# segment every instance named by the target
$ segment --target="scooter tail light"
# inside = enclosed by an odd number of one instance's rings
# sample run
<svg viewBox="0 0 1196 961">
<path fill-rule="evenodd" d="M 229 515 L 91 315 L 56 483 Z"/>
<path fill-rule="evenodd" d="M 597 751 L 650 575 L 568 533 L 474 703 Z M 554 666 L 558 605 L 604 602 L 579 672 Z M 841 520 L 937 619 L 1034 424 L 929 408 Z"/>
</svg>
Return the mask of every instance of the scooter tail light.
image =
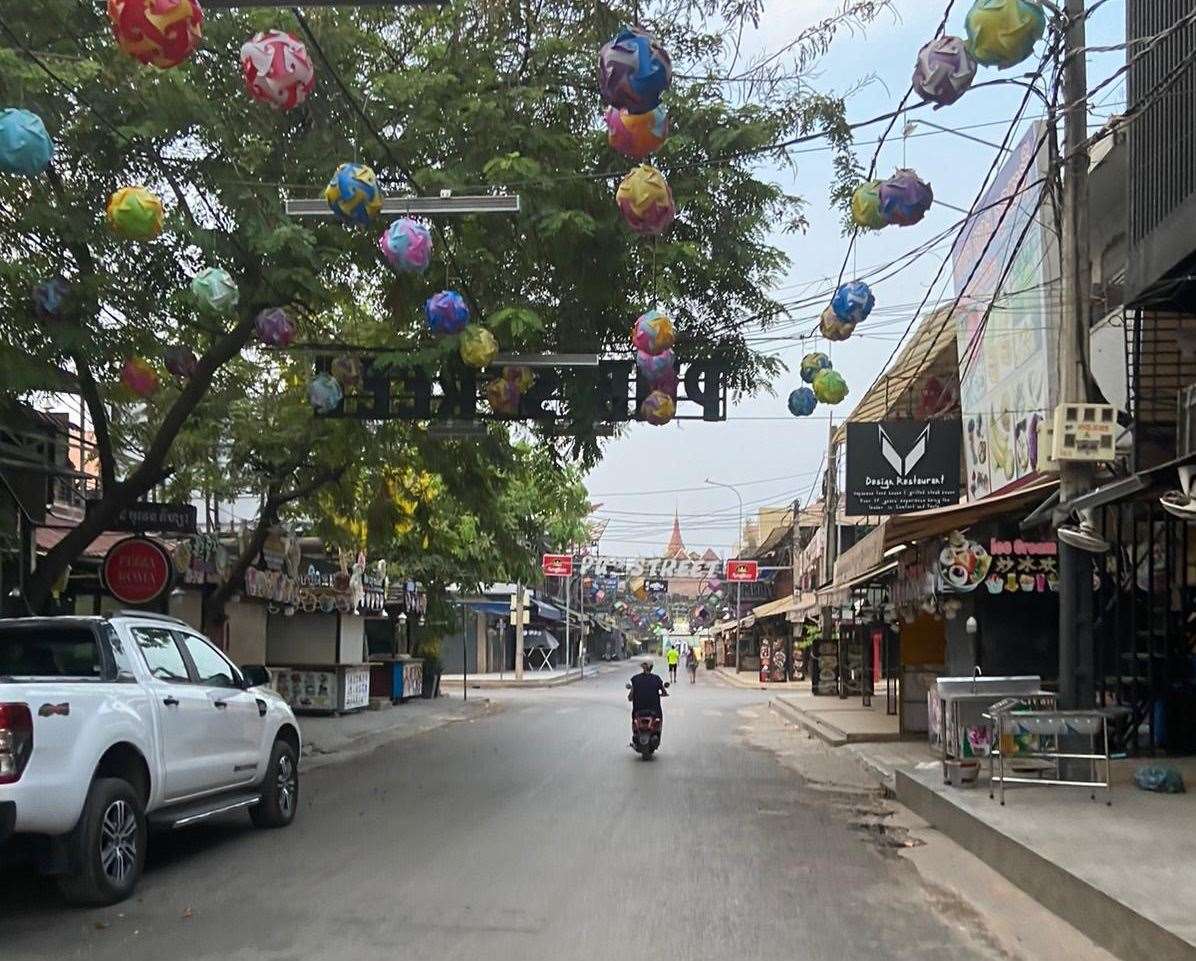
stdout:
<svg viewBox="0 0 1196 961">
<path fill-rule="evenodd" d="M 31 755 L 33 746 L 33 726 L 32 715 L 28 705 L 21 703 L 0 703 L 0 785 L 14 783 L 20 779 Z"/>
</svg>

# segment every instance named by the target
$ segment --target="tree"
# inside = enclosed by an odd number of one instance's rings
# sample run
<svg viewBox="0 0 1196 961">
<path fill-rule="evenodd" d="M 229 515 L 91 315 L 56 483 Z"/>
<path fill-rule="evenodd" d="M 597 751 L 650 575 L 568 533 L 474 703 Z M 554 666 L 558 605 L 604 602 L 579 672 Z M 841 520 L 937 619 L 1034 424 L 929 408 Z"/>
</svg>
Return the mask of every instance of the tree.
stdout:
<svg viewBox="0 0 1196 961">
<path fill-rule="evenodd" d="M 769 146 L 795 132 L 828 126 L 840 151 L 849 145 L 839 98 L 811 93 L 801 73 L 839 25 L 872 18 L 883 3 L 855 2 L 794 43 L 801 71 L 787 79 L 758 63 L 747 70 L 770 94 L 758 103 L 725 97 L 716 72 L 726 64 L 736 26 L 759 14 L 759 0 L 729 0 L 718 8 L 729 30 L 707 26 L 711 0 L 643 3 L 643 18 L 673 51 L 678 76 L 668 100 L 674 132 L 657 161 L 670 177 L 681 213 L 673 230 L 657 242 L 635 241 L 623 226 L 613 202 L 614 185 L 630 165 L 609 152 L 600 129 L 594 63 L 597 49 L 633 12 L 631 5 L 549 0 L 477 4 L 460 0 L 438 8 L 209 13 L 202 48 L 183 67 L 163 72 L 142 66 L 118 51 L 102 12 L 70 0 L 49 0 L 0 19 L 0 96 L 38 111 L 58 144 L 51 172 L 33 181 L 0 180 L 0 310 L 15 321 L 0 333 L 0 361 L 9 375 L 0 389 L 18 393 L 65 369 L 86 403 L 102 470 L 102 495 L 93 512 L 42 559 L 26 586 L 29 604 L 40 608 L 57 577 L 118 512 L 188 465 L 175 441 L 199 417 L 220 424 L 225 413 L 207 398 L 230 397 L 246 362 L 272 377 L 282 361 L 254 347 L 254 315 L 264 307 L 289 305 L 301 319 L 303 341 L 335 340 L 378 348 L 380 362 L 436 366 L 452 354 L 454 342 L 431 340 L 418 314 L 424 298 L 440 286 L 457 286 L 510 349 L 625 351 L 627 327 L 635 316 L 658 302 L 675 316 L 681 356 L 722 358 L 735 390 L 757 390 L 777 362 L 752 351 L 743 335 L 748 320 L 767 322 L 782 310 L 768 292 L 786 263 L 766 237 L 777 222 L 801 229 L 801 202 L 753 172 L 756 157 L 783 158 Z M 393 278 L 379 263 L 375 232 L 286 218 L 280 195 L 313 196 L 341 159 L 371 163 L 389 194 L 516 189 L 526 205 L 518 218 L 474 217 L 436 224 L 437 257 L 426 276 Z M 238 75 L 238 48 L 255 30 L 282 25 L 307 42 L 319 76 L 316 91 L 301 108 L 281 114 L 247 98 Z M 146 405 L 131 404 L 115 385 L 121 364 L 129 356 L 155 357 L 169 343 L 189 343 L 200 356 L 196 372 Z M 167 199 L 168 217 L 161 239 L 143 245 L 116 239 L 99 216 L 115 188 L 142 183 Z M 204 315 L 187 294 L 188 279 L 202 266 L 224 266 L 240 284 L 240 306 L 228 317 Z M 65 323 L 39 322 L 31 312 L 28 292 L 35 282 L 60 271 L 74 286 L 73 312 Z M 568 447 L 588 465 L 600 455 L 587 395 L 572 396 Z"/>
</svg>

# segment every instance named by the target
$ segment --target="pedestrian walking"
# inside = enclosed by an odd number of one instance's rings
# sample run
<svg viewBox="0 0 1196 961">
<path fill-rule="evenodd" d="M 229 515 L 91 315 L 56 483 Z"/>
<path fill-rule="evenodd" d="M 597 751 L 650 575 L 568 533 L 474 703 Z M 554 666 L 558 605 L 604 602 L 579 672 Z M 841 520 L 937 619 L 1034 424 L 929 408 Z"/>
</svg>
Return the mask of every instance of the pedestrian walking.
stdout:
<svg viewBox="0 0 1196 961">
<path fill-rule="evenodd" d="M 680 655 L 676 646 L 670 646 L 667 652 L 666 657 L 671 682 L 675 683 L 677 678 L 677 671 Z"/>
<path fill-rule="evenodd" d="M 689 674 L 691 684 L 695 684 L 698 665 L 698 658 L 694 649 L 691 646 L 687 653 L 686 662 L 686 668 Z"/>
</svg>

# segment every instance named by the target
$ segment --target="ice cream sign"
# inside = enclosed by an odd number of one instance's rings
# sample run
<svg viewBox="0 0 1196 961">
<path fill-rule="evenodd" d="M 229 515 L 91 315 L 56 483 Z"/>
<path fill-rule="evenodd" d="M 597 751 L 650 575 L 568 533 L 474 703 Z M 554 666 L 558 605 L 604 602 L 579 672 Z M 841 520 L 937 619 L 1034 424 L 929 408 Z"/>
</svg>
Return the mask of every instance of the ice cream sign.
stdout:
<svg viewBox="0 0 1196 961">
<path fill-rule="evenodd" d="M 953 532 L 945 541 L 939 555 L 939 577 L 942 590 L 949 593 L 969 593 L 982 586 L 991 594 L 1012 593 L 1042 593 L 1058 590 L 1057 545 L 1052 541 L 1026 541 L 1019 538 L 1009 540 L 993 537 L 986 545 L 968 539 L 959 532 Z"/>
</svg>

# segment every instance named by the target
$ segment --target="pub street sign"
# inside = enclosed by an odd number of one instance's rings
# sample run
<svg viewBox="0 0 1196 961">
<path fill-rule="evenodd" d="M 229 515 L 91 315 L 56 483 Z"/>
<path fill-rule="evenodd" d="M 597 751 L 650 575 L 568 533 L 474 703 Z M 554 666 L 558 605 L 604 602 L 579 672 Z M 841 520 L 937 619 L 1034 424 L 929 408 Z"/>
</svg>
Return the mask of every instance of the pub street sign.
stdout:
<svg viewBox="0 0 1196 961">
<path fill-rule="evenodd" d="M 962 442 L 960 420 L 941 419 L 926 421 L 897 420 L 874 423 L 847 423 L 846 512 L 850 516 L 895 515 L 952 505 L 959 502 Z"/>
<path fill-rule="evenodd" d="M 115 519 L 107 524 L 108 530 L 138 533 L 149 533 L 195 534 L 197 530 L 197 508 L 192 504 L 177 504 L 150 502 L 138 502 L 120 510 Z M 90 513 L 99 502 L 88 499 L 86 503 L 86 512 Z"/>
<path fill-rule="evenodd" d="M 517 415 L 494 414 L 485 403 L 485 385 L 491 378 L 459 365 L 444 366 L 434 375 L 421 368 L 376 365 L 370 356 L 359 356 L 363 372 L 360 387 L 348 389 L 338 406 L 319 416 L 373 421 L 392 420 L 519 420 L 543 422 L 571 421 L 582 415 L 594 424 L 617 423 L 640 419 L 639 408 L 652 389 L 637 371 L 635 361 L 603 360 L 595 367 L 537 367 L 535 381 L 520 398 Z M 727 410 L 726 369 L 720 362 L 703 360 L 678 365 L 677 420 L 725 421 Z M 315 372 L 329 372 L 336 355 L 328 354 L 315 357 Z M 571 409 L 577 398 L 585 398 L 585 411 Z"/>
</svg>

